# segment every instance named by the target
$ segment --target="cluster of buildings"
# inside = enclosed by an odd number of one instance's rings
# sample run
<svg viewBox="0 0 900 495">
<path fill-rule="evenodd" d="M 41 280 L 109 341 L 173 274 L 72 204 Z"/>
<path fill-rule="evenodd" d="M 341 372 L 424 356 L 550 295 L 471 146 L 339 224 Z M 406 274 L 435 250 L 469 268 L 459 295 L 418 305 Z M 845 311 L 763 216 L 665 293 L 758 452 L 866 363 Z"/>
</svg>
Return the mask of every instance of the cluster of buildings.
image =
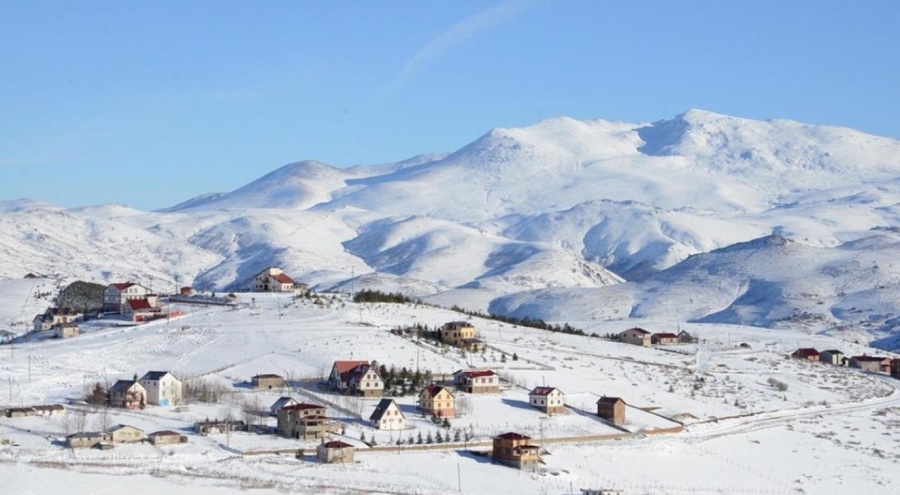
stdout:
<svg viewBox="0 0 900 495">
<path fill-rule="evenodd" d="M 641 328 L 635 327 L 617 334 L 616 337 L 619 341 L 629 344 L 647 347 L 651 345 L 668 345 L 698 343 L 698 338 L 685 331 L 681 331 L 677 334 L 671 333 L 653 333 Z"/>
<path fill-rule="evenodd" d="M 819 352 L 816 348 L 799 348 L 789 355 L 792 358 L 824 363 L 836 366 L 848 366 L 870 372 L 888 374 L 896 378 L 900 378 L 900 358 L 891 358 L 879 356 L 871 356 L 864 354 L 847 358 L 844 353 L 838 350 L 827 350 Z"/>
<path fill-rule="evenodd" d="M 69 308 L 62 308 L 50 307 L 43 313 L 36 315 L 33 321 L 33 331 L 37 332 L 52 330 L 55 338 L 66 338 L 78 335 L 80 331 L 77 323 L 83 320 L 84 315 Z"/>
<path fill-rule="evenodd" d="M 129 380 L 119 380 L 104 393 L 104 399 L 107 406 L 128 409 L 140 409 L 149 404 L 163 407 L 181 405 L 183 401 L 183 384 L 176 376 L 167 371 L 149 371 L 139 379 Z"/>
<path fill-rule="evenodd" d="M 169 430 L 158 431 L 146 435 L 144 431 L 134 426 L 118 424 L 102 432 L 79 432 L 66 437 L 66 445 L 71 448 L 112 448 L 115 443 L 139 443 L 145 441 L 157 446 L 170 444 L 187 443 L 187 437 L 177 432 Z"/>
</svg>

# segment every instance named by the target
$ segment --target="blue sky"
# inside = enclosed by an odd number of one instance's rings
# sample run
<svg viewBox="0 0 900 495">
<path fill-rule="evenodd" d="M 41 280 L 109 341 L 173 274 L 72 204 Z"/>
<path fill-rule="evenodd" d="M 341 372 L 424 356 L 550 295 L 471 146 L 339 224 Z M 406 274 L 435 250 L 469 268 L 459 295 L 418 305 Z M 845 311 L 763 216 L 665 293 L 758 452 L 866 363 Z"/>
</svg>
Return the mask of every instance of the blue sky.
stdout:
<svg viewBox="0 0 900 495">
<path fill-rule="evenodd" d="M 0 199 L 31 198 L 66 206 L 116 202 L 142 209 L 159 209 L 207 192 L 230 191 L 288 162 L 312 158 L 337 166 L 398 161 L 420 153 L 454 151 L 494 127 L 524 126 L 550 116 L 653 122 L 695 108 L 752 118 L 787 118 L 813 123 L 846 126 L 885 136 L 900 137 L 900 1 L 601 1 L 510 0 L 505 2 L 353 1 L 301 2 L 158 1 L 154 2 L 0 0 L 0 151 Z"/>
</svg>

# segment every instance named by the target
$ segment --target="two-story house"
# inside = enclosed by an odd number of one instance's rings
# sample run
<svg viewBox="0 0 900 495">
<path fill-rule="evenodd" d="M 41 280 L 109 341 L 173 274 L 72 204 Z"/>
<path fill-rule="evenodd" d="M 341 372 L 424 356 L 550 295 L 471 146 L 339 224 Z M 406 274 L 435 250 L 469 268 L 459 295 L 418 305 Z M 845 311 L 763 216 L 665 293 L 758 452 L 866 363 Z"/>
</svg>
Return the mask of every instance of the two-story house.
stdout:
<svg viewBox="0 0 900 495">
<path fill-rule="evenodd" d="M 392 399 L 382 399 L 377 406 L 369 418 L 371 426 L 377 429 L 386 430 L 401 430 L 405 429 L 405 417 L 396 402 Z"/>
<path fill-rule="evenodd" d="M 523 470 L 535 470 L 539 467 L 540 463 L 539 447 L 530 443 L 531 437 L 513 432 L 509 432 L 504 434 L 493 437 L 493 442 L 492 455 L 494 462 Z"/>
<path fill-rule="evenodd" d="M 454 378 L 454 382 L 459 390 L 469 393 L 499 393 L 499 376 L 491 370 L 459 370 L 453 373 Z"/>
<path fill-rule="evenodd" d="M 429 385 L 420 392 L 418 400 L 418 407 L 424 414 L 428 414 L 439 417 L 451 418 L 455 416 L 455 396 L 445 387 L 438 385 Z"/>
<path fill-rule="evenodd" d="M 136 283 L 128 282 L 124 283 L 115 283 L 108 285 L 104 291 L 103 298 L 103 310 L 107 312 L 115 312 L 119 313 L 123 312 L 126 302 L 131 299 L 148 299 L 148 295 L 152 295 L 152 291 L 148 288 Z"/>
<path fill-rule="evenodd" d="M 326 416 L 326 408 L 320 405 L 305 403 L 300 403 L 286 406 L 277 411 L 277 425 L 276 430 L 277 434 L 283 437 L 307 440 L 324 438 L 330 431 L 332 423 Z"/>
<path fill-rule="evenodd" d="M 136 409 L 144 407 L 147 403 L 147 394 L 146 390 L 139 382 L 132 380 L 118 380 L 108 391 L 107 397 L 109 406 L 128 409 Z"/>
<path fill-rule="evenodd" d="M 254 292 L 291 292 L 296 288 L 303 284 L 298 284 L 281 269 L 277 267 L 270 267 L 253 276 L 251 287 Z"/>
<path fill-rule="evenodd" d="M 143 376 L 139 381 L 140 385 L 143 386 L 147 394 L 147 403 L 160 406 L 172 406 L 179 405 L 183 402 L 182 382 L 170 372 L 164 371 L 150 371 Z"/>
<path fill-rule="evenodd" d="M 622 332 L 618 334 L 619 340 L 625 343 L 642 346 L 650 346 L 652 342 L 652 337 L 651 333 L 643 329 L 635 327 Z"/>
<path fill-rule="evenodd" d="M 549 415 L 561 413 L 565 411 L 565 396 L 560 390 L 554 387 L 539 386 L 534 388 L 529 394 L 529 405 L 541 410 Z"/>
</svg>

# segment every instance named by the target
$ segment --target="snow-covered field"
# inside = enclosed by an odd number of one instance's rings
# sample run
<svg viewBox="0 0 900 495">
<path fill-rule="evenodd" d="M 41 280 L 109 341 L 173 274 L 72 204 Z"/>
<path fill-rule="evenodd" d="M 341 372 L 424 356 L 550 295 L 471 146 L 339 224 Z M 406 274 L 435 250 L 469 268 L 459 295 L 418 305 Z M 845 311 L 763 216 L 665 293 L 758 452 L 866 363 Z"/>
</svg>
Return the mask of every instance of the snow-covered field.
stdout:
<svg viewBox="0 0 900 495">
<path fill-rule="evenodd" d="M 78 337 L 0 346 L 0 406 L 64 402 L 81 397 L 93 382 L 130 378 L 150 370 L 166 369 L 185 379 L 220 382 L 227 391 L 217 404 L 191 403 L 181 411 L 151 406 L 142 411 L 99 410 L 71 405 L 65 417 L 0 419 L 0 470 L 7 493 L 101 493 L 128 490 L 139 495 L 164 491 L 218 494 L 252 489 L 252 493 L 454 493 L 539 493 L 570 493 L 571 489 L 602 486 L 626 488 L 627 493 L 834 493 L 847 490 L 871 493 L 896 493 L 900 444 L 900 381 L 852 370 L 784 358 L 795 347 L 840 348 L 849 355 L 877 352 L 860 344 L 788 328 L 775 330 L 715 324 L 688 324 L 657 320 L 630 320 L 615 322 L 571 322 L 577 327 L 602 335 L 637 325 L 655 331 L 687 330 L 701 337 L 701 344 L 645 349 L 590 337 L 560 334 L 477 319 L 471 320 L 489 347 L 483 357 L 392 334 L 390 328 L 418 324 L 435 326 L 467 316 L 426 305 L 354 304 L 341 295 L 324 295 L 317 300 L 286 296 L 239 294 L 237 307 L 180 306 L 187 315 L 134 327 L 116 328 L 92 321 Z M 337 359 L 364 359 L 395 366 L 445 373 L 468 367 L 489 367 L 505 378 L 500 394 L 467 395 L 471 411 L 451 421 L 451 428 L 472 434 L 467 445 L 420 452 L 396 444 L 396 439 L 444 431 L 416 413 L 414 396 L 397 398 L 409 421 L 406 432 L 377 432 L 364 423 L 377 401 L 336 396 L 313 385 Z M 281 395 L 328 404 L 330 415 L 346 425 L 342 439 L 360 446 L 354 465 L 329 467 L 289 453 L 315 444 L 249 432 L 205 437 L 188 431 L 195 421 L 231 416 L 241 420 L 245 403 L 266 407 Z M 175 446 L 118 445 L 112 451 L 70 450 L 58 445 L 68 432 L 118 423 L 129 424 L 149 431 L 172 429 L 188 434 L 189 443 Z M 524 432 L 544 447 L 544 472 L 527 473 L 496 465 L 474 452 L 487 450 L 481 442 L 506 431 Z M 31 281 L 4 281 L 0 322 L 28 321 L 47 301 L 23 300 Z M 568 413 L 549 417 L 527 406 L 527 389 L 543 384 L 559 387 L 567 396 Z M 622 430 L 597 420 L 593 403 L 602 395 L 622 396 L 629 405 Z M 284 391 L 253 391 L 244 383 L 256 373 L 280 373 L 296 383 Z M 587 441 L 578 437 L 621 434 L 614 440 Z M 768 384 L 769 377 L 785 383 L 788 389 L 780 392 Z M 683 432 L 653 434 L 680 424 L 687 426 Z M 384 448 L 369 449 L 359 442 L 360 435 Z"/>
</svg>

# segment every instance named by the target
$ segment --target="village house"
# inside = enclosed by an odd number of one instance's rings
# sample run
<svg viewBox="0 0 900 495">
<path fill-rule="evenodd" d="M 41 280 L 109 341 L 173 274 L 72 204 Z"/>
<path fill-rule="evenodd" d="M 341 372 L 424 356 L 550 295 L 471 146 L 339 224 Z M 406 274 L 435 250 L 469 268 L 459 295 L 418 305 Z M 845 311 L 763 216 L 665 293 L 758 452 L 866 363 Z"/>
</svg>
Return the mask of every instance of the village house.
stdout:
<svg viewBox="0 0 900 495">
<path fill-rule="evenodd" d="M 284 396 L 286 397 L 281 397 L 272 404 L 269 409 L 271 416 L 277 416 L 277 412 L 284 407 L 299 404 L 299 402 L 293 398 Z"/>
<path fill-rule="evenodd" d="M 107 430 L 107 435 L 110 441 L 114 443 L 135 443 L 143 441 L 145 437 L 143 430 L 132 426 L 119 424 Z"/>
<path fill-rule="evenodd" d="M 34 331 L 43 331 L 50 330 L 62 325 L 73 324 L 82 320 L 82 314 L 68 308 L 56 308 L 50 307 L 43 313 L 36 316 L 33 320 L 33 327 Z"/>
<path fill-rule="evenodd" d="M 683 330 L 678 333 L 677 337 L 679 342 L 683 344 L 688 344 L 697 343 L 700 341 L 697 337 L 686 331 Z"/>
<path fill-rule="evenodd" d="M 467 339 L 476 339 L 476 332 L 474 327 L 468 323 L 460 321 L 455 322 L 449 322 L 443 325 L 440 330 L 440 337 L 442 342 L 452 346 L 463 347 Z"/>
<path fill-rule="evenodd" d="M 826 350 L 819 353 L 819 361 L 824 363 L 833 365 L 838 366 L 848 366 L 848 361 L 843 352 L 838 350 Z"/>
<path fill-rule="evenodd" d="M 276 374 L 259 374 L 251 377 L 251 386 L 256 389 L 264 389 L 268 390 L 284 388 L 286 384 L 284 377 Z"/>
<path fill-rule="evenodd" d="M 6 330 L 0 330 L 0 344 L 4 344 L 12 341 L 16 336 L 16 334 L 10 331 Z"/>
<path fill-rule="evenodd" d="M 891 359 L 884 357 L 863 355 L 861 356 L 852 356 L 849 361 L 849 366 L 853 368 L 857 368 L 865 371 L 881 373 L 890 373 L 891 367 Z"/>
<path fill-rule="evenodd" d="M 38 416 L 37 410 L 33 407 L 16 407 L 10 408 L 4 410 L 4 416 L 11 418 L 18 418 L 34 416 Z"/>
<path fill-rule="evenodd" d="M 820 359 L 820 354 L 816 349 L 812 348 L 799 348 L 790 355 L 791 358 L 811 361 L 818 362 Z"/>
<path fill-rule="evenodd" d="M 79 432 L 66 436 L 66 443 L 68 447 L 73 449 L 78 448 L 92 448 L 99 445 L 102 442 L 108 440 L 108 436 L 100 432 Z"/>
<path fill-rule="evenodd" d="M 108 285 L 104 291 L 103 310 L 106 312 L 123 313 L 126 301 L 134 299 L 147 299 L 147 296 L 153 292 L 144 286 L 129 282 L 124 283 L 115 283 Z"/>
<path fill-rule="evenodd" d="M 565 412 L 565 398 L 563 393 L 558 389 L 554 387 L 539 386 L 534 388 L 529 394 L 529 405 L 541 410 L 546 414 L 551 415 Z"/>
<path fill-rule="evenodd" d="M 620 341 L 625 343 L 647 347 L 651 345 L 651 336 L 650 332 L 640 328 L 635 327 L 622 332 L 617 335 Z"/>
<path fill-rule="evenodd" d="M 219 435 L 234 431 L 246 431 L 247 427 L 245 421 L 235 420 L 206 420 L 208 421 L 196 422 L 193 428 L 196 433 L 202 435 Z"/>
<path fill-rule="evenodd" d="M 275 267 L 270 267 L 255 275 L 252 280 L 252 290 L 255 292 L 291 292 L 295 290 L 304 288 L 306 284 L 298 284 L 290 277 L 284 273 L 282 269 Z"/>
<path fill-rule="evenodd" d="M 54 404 L 50 405 L 43 405 L 33 406 L 33 408 L 36 412 L 38 416 L 59 416 L 65 414 L 65 407 L 61 404 Z"/>
<path fill-rule="evenodd" d="M 492 457 L 494 462 L 523 470 L 535 471 L 539 466 L 540 462 L 539 447 L 528 443 L 532 438 L 518 433 L 510 432 L 493 437 Z"/>
<path fill-rule="evenodd" d="M 79 335 L 80 331 L 79 327 L 74 323 L 65 323 L 57 326 L 53 329 L 53 333 L 55 338 L 62 339 L 73 337 Z"/>
<path fill-rule="evenodd" d="M 109 406 L 118 408 L 133 409 L 143 408 L 147 403 L 147 391 L 141 384 L 133 380 L 119 380 L 109 389 L 107 401 Z"/>
<path fill-rule="evenodd" d="M 671 345 L 680 343 L 677 335 L 673 333 L 655 333 L 651 335 L 651 343 L 659 345 Z"/>
<path fill-rule="evenodd" d="M 152 320 L 162 314 L 160 309 L 154 305 L 152 299 L 128 299 L 121 307 L 120 314 L 127 316 L 134 322 L 143 322 Z"/>
<path fill-rule="evenodd" d="M 331 432 L 333 424 L 326 416 L 326 407 L 320 405 L 305 403 L 301 403 L 281 408 L 277 414 L 277 434 L 283 437 L 306 440 L 323 438 Z"/>
<path fill-rule="evenodd" d="M 341 375 L 341 381 L 346 384 L 346 389 L 351 393 L 368 397 L 381 397 L 384 390 L 384 383 L 382 378 L 378 372 L 372 365 L 366 364 L 361 364 L 351 370 Z"/>
<path fill-rule="evenodd" d="M 334 362 L 328 378 L 328 385 L 338 391 L 346 391 L 349 387 L 349 380 L 345 381 L 344 378 L 350 376 L 346 374 L 361 365 L 369 365 L 369 361 L 361 360 L 340 360 Z"/>
<path fill-rule="evenodd" d="M 597 415 L 615 425 L 620 425 L 625 423 L 625 407 L 626 405 L 623 399 L 616 397 L 609 397 L 603 396 L 597 402 Z"/>
<path fill-rule="evenodd" d="M 139 381 L 140 385 L 144 387 L 147 397 L 147 403 L 159 406 L 172 406 L 179 405 L 183 402 L 182 382 L 170 372 L 164 371 L 150 371 L 143 376 Z"/>
<path fill-rule="evenodd" d="M 154 432 L 148 435 L 148 441 L 153 445 L 159 446 L 160 445 L 166 445 L 183 443 L 187 443 L 187 437 L 177 432 L 169 430 L 160 431 Z"/>
<path fill-rule="evenodd" d="M 499 376 L 491 370 L 457 370 L 453 375 L 455 384 L 458 389 L 467 393 L 499 393 Z"/>
<path fill-rule="evenodd" d="M 438 385 L 429 385 L 420 392 L 418 400 L 418 407 L 423 413 L 439 417 L 451 418 L 455 416 L 455 397 L 449 390 L 442 386 Z"/>
<path fill-rule="evenodd" d="M 184 296 L 189 296 L 193 295 L 194 291 L 192 287 L 188 286 L 184 286 L 179 289 L 179 295 Z"/>
<path fill-rule="evenodd" d="M 318 461 L 322 463 L 353 463 L 354 459 L 355 447 L 345 442 L 335 440 L 320 444 L 316 449 L 316 456 Z"/>
<path fill-rule="evenodd" d="M 376 407 L 373 413 L 370 415 L 369 420 L 372 427 L 382 430 L 401 430 L 405 429 L 405 417 L 396 402 L 392 399 L 382 399 Z"/>
</svg>

